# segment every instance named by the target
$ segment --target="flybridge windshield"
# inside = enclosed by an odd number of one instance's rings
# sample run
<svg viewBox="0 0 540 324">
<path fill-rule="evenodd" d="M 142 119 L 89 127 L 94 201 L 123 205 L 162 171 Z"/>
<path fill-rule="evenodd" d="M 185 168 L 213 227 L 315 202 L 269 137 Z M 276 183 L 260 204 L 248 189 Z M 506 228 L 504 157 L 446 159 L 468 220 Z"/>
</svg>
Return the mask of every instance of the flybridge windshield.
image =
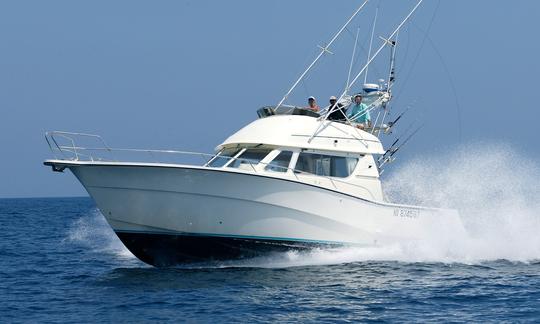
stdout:
<svg viewBox="0 0 540 324">
<path fill-rule="evenodd" d="M 319 113 L 309 110 L 305 108 L 292 106 L 281 106 L 277 108 L 273 106 L 267 106 L 259 109 L 257 111 L 259 118 L 263 118 L 268 117 L 274 115 L 301 115 L 313 117 L 317 118 L 320 117 Z"/>
</svg>

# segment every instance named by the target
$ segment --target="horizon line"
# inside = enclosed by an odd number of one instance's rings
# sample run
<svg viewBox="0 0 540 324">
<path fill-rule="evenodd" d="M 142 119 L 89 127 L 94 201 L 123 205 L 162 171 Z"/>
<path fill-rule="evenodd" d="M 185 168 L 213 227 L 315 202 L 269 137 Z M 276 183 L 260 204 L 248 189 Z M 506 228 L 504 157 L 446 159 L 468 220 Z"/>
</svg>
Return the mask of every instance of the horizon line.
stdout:
<svg viewBox="0 0 540 324">
<path fill-rule="evenodd" d="M 40 196 L 32 197 L 34 196 L 22 197 L 0 197 L 0 200 L 17 199 L 48 199 L 67 198 L 92 198 L 88 195 L 84 195 L 86 196 Z"/>
</svg>

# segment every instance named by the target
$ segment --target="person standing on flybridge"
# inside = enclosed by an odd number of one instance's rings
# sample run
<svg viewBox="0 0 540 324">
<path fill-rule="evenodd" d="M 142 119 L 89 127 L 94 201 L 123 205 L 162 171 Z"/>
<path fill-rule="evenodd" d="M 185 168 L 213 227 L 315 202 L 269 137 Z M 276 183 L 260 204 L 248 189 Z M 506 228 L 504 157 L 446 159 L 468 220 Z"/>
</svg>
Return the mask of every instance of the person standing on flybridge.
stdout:
<svg viewBox="0 0 540 324">
<path fill-rule="evenodd" d="M 369 112 L 367 105 L 362 103 L 362 95 L 358 94 L 354 96 L 354 105 L 352 105 L 348 113 L 348 118 L 353 122 L 357 123 L 356 127 L 363 129 L 367 127 L 371 127 L 371 120 Z"/>
<path fill-rule="evenodd" d="M 337 100 L 336 96 L 331 96 L 329 100 L 329 110 L 333 108 L 334 108 L 334 111 L 329 114 L 327 118 L 328 120 L 337 121 L 342 121 L 340 122 L 346 121 L 346 108 L 340 103 L 336 104 Z"/>
</svg>

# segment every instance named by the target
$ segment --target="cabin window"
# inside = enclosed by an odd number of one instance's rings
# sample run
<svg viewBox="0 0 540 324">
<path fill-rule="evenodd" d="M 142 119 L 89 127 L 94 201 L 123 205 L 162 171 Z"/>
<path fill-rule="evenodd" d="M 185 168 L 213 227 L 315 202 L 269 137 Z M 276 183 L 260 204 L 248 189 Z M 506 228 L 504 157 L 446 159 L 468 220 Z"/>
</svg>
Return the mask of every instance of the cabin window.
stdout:
<svg viewBox="0 0 540 324">
<path fill-rule="evenodd" d="M 295 170 L 298 173 L 308 173 L 322 176 L 341 177 L 341 178 L 348 177 L 354 170 L 358 162 L 358 158 L 327 155 L 314 153 L 307 153 L 303 152 L 299 154 Z"/>
<path fill-rule="evenodd" d="M 249 170 L 249 169 L 254 170 L 254 167 L 273 150 L 267 149 L 247 149 L 228 166 L 234 168 L 239 168 Z"/>
<path fill-rule="evenodd" d="M 210 161 L 208 162 L 207 166 L 212 167 L 221 167 L 223 166 L 233 157 L 241 150 L 239 149 L 227 149 L 223 150 L 216 156 Z"/>
<path fill-rule="evenodd" d="M 281 151 L 265 168 L 265 170 L 269 171 L 278 172 L 285 172 L 289 169 L 288 168 L 293 152 L 289 151 Z"/>
</svg>

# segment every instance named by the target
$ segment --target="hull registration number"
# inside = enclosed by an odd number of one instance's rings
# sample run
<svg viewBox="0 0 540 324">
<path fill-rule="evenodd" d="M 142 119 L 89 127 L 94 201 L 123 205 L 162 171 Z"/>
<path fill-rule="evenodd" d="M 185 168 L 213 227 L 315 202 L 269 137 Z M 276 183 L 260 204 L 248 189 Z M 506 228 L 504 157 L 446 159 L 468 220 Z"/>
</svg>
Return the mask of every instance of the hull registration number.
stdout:
<svg viewBox="0 0 540 324">
<path fill-rule="evenodd" d="M 395 208 L 397 209 L 394 209 L 394 216 L 397 217 L 406 218 L 410 218 L 415 219 L 419 217 L 421 211 L 413 209 Z"/>
</svg>

